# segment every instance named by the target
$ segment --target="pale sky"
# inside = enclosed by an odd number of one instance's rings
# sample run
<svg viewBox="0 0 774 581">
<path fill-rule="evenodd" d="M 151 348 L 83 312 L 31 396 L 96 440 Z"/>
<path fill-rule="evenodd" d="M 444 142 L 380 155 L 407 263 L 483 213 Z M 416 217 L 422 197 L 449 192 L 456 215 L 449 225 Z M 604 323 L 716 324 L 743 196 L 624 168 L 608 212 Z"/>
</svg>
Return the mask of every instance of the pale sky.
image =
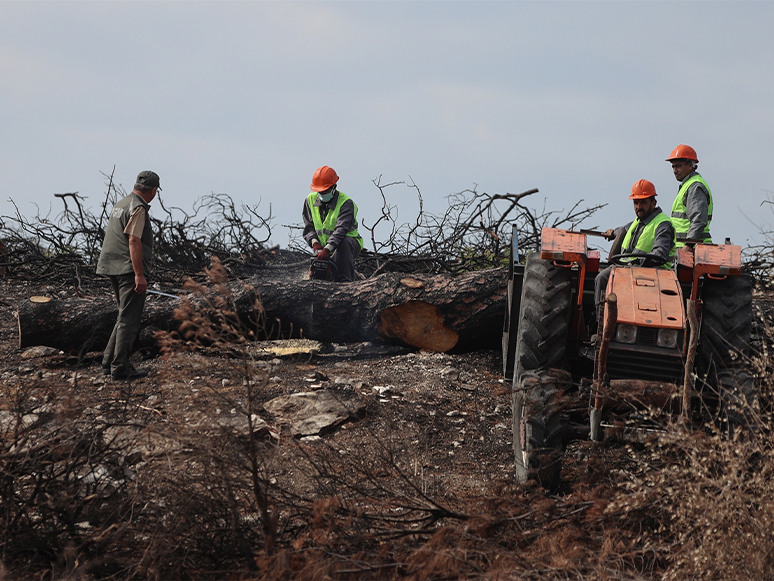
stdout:
<svg viewBox="0 0 774 581">
<path fill-rule="evenodd" d="M 332 165 L 341 177 L 339 188 L 354 198 L 366 223 L 375 222 L 382 202 L 372 181 L 414 181 L 421 189 L 427 210 L 441 214 L 449 194 L 472 188 L 492 194 L 540 188 L 529 204 L 561 211 L 583 198 L 585 206 L 610 203 L 588 226 L 614 227 L 632 220 L 631 185 L 642 177 L 655 183 L 662 208 L 669 210 L 678 186 L 665 159 L 680 142 L 694 146 L 715 199 L 712 238 L 743 244 L 760 242 L 759 227 L 772 223 L 771 205 L 760 205 L 774 189 L 774 2 L 14 2 L 0 1 L 0 214 L 10 215 L 12 197 L 25 215 L 62 207 L 52 194 L 77 191 L 96 209 L 106 190 L 102 173 L 116 172 L 116 180 L 129 191 L 139 170 L 152 169 L 160 174 L 165 204 L 190 209 L 194 200 L 215 191 L 276 215 L 273 242 L 287 247 L 287 224 L 297 224 L 315 167 Z M 401 222 L 416 216 L 415 196 L 409 188 L 390 188 L 391 202 L 399 207 Z"/>
</svg>

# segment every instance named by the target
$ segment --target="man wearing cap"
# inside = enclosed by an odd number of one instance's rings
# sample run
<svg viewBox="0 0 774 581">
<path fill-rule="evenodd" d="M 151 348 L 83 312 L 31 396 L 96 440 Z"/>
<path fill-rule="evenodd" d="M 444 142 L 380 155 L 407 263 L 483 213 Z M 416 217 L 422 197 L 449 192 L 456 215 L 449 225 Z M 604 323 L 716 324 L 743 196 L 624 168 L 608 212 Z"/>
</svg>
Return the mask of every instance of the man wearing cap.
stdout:
<svg viewBox="0 0 774 581">
<path fill-rule="evenodd" d="M 152 270 L 153 234 L 148 212 L 150 203 L 161 188 L 159 176 L 153 171 L 142 171 L 138 176 L 132 192 L 117 202 L 111 211 L 96 272 L 109 277 L 118 305 L 118 316 L 102 360 L 103 373 L 117 380 L 130 380 L 145 377 L 148 371 L 135 368 L 130 361 L 132 347 L 139 330 L 148 285 L 146 277 Z"/>
<path fill-rule="evenodd" d="M 673 260 L 676 252 L 675 245 L 675 230 L 669 218 L 657 205 L 656 198 L 657 194 L 653 183 L 643 179 L 634 184 L 629 198 L 633 203 L 636 219 L 625 226 L 626 235 L 623 240 L 621 254 L 644 254 L 655 255 L 655 259 L 650 257 L 642 258 L 631 257 L 630 261 L 633 266 L 660 266 L 664 268 L 672 268 Z M 611 271 L 616 266 L 612 265 L 599 272 L 595 279 L 595 304 L 599 306 L 604 296 Z M 664 264 L 658 264 L 662 259 Z"/>
<path fill-rule="evenodd" d="M 330 166 L 321 166 L 314 173 L 311 188 L 312 192 L 308 194 L 303 207 L 302 215 L 304 223 L 303 237 L 312 249 L 317 260 L 330 261 L 334 266 L 333 271 L 336 275 L 336 282 L 350 282 L 354 280 L 354 262 L 363 247 L 363 241 L 357 230 L 357 205 L 345 194 L 337 190 L 339 176 Z"/>
<path fill-rule="evenodd" d="M 671 212 L 671 219 L 675 229 L 678 247 L 688 246 L 692 247 L 694 243 L 685 240 L 702 241 L 706 243 L 711 243 L 710 229 L 713 207 L 712 195 L 708 184 L 696 170 L 698 163 L 697 153 L 691 146 L 681 144 L 676 147 L 666 161 L 671 163 L 674 176 L 680 184 Z"/>
</svg>

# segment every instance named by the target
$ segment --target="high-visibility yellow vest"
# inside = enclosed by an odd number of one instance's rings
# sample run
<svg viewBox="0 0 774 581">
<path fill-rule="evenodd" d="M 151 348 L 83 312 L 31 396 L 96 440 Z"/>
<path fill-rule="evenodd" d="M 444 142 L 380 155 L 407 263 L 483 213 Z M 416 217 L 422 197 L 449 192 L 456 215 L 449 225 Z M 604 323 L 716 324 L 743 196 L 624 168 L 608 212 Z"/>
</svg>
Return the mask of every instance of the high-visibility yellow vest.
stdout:
<svg viewBox="0 0 774 581">
<path fill-rule="evenodd" d="M 687 180 L 682 184 L 674 201 L 671 212 L 671 219 L 676 232 L 676 244 L 679 248 L 686 245 L 680 239 L 680 234 L 683 234 L 683 239 L 690 229 L 690 220 L 687 215 L 686 199 L 688 187 L 697 182 L 701 184 L 705 189 L 709 198 L 708 203 L 708 221 L 703 233 L 705 243 L 711 243 L 710 230 L 710 223 L 712 218 L 713 208 L 713 201 L 711 192 L 709 186 L 701 176 L 697 174 Z"/>
<path fill-rule="evenodd" d="M 320 207 L 315 205 L 318 196 L 318 192 L 310 192 L 307 198 L 307 203 L 311 214 L 317 237 L 321 244 L 325 246 L 328 240 L 335 229 L 337 221 L 341 208 L 345 202 L 351 199 L 347 195 L 338 190 L 338 196 L 336 205 L 333 209 L 329 210 L 324 221 L 321 216 Z M 363 241 L 357 230 L 357 206 L 353 200 L 354 211 L 353 222 L 351 228 L 346 235 L 356 239 L 361 249 L 363 248 Z"/>
<path fill-rule="evenodd" d="M 635 219 L 627 232 L 622 244 L 622 253 L 630 253 L 636 250 L 647 253 L 651 253 L 652 251 L 657 228 L 662 222 L 671 220 L 662 211 L 648 223 L 644 225 L 635 245 L 631 249 L 632 239 L 638 227 L 641 223 L 639 219 Z M 676 248 L 673 241 L 667 260 L 661 267 L 667 269 L 671 269 L 673 264 L 673 259 L 676 253 Z M 633 257 L 631 261 L 637 260 Z"/>
</svg>

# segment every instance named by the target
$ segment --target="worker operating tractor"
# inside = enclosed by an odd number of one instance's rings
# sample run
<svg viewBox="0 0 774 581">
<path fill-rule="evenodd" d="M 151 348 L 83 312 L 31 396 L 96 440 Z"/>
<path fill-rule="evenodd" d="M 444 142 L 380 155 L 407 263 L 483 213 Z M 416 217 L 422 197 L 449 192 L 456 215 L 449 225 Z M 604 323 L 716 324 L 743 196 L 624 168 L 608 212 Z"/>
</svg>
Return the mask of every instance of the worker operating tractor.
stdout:
<svg viewBox="0 0 774 581">
<path fill-rule="evenodd" d="M 363 246 L 363 241 L 358 232 L 357 206 L 351 198 L 337 189 L 339 177 L 334 169 L 328 166 L 321 166 L 314 173 L 310 192 L 305 201 L 302 213 L 304 224 L 303 237 L 312 249 L 315 257 L 314 264 L 322 264 L 324 272 L 330 273 L 330 277 L 337 282 L 350 282 L 354 280 L 355 271 L 354 264 Z M 329 262 L 333 265 L 327 268 Z"/>
<path fill-rule="evenodd" d="M 679 189 L 671 210 L 671 218 L 676 234 L 676 243 L 677 247 L 687 246 L 692 247 L 697 240 L 708 244 L 712 242 L 710 234 L 710 224 L 712 219 L 713 203 L 711 191 L 707 183 L 696 170 L 698 163 L 696 151 L 690 146 L 681 144 L 677 146 L 666 160 L 671 163 L 674 176 L 680 183 Z"/>
<path fill-rule="evenodd" d="M 647 180 L 641 179 L 633 185 L 629 198 L 633 203 L 636 219 L 625 227 L 626 234 L 622 241 L 621 254 L 632 254 L 626 261 L 636 266 L 660 266 L 664 268 L 672 268 L 676 252 L 675 239 L 675 229 L 669 217 L 658 207 L 656 199 L 657 194 L 654 184 Z M 599 272 L 595 279 L 595 304 L 599 305 L 603 300 L 611 271 L 616 266 L 612 265 Z M 644 255 L 640 259 L 635 255 Z"/>
</svg>

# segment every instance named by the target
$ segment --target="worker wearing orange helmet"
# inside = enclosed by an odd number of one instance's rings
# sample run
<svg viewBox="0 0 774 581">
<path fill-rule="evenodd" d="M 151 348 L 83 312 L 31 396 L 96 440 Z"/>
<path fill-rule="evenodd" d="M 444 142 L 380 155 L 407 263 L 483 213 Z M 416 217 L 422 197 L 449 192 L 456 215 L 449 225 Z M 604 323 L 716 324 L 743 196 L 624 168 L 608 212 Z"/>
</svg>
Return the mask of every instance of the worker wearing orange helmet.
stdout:
<svg viewBox="0 0 774 581">
<path fill-rule="evenodd" d="M 678 247 L 694 245 L 690 240 L 711 243 L 710 226 L 712 218 L 713 204 L 711 191 L 706 182 L 696 170 L 698 160 L 695 150 L 690 146 L 681 144 L 676 147 L 667 159 L 671 164 L 675 178 L 680 182 L 679 190 L 672 207 L 671 214 L 672 222 L 675 228 Z"/>
<path fill-rule="evenodd" d="M 357 206 L 351 198 L 337 189 L 339 177 L 333 168 L 321 165 L 314 173 L 311 186 L 311 190 L 304 203 L 302 215 L 304 223 L 303 237 L 313 250 L 315 257 L 319 260 L 330 260 L 335 266 L 336 282 L 350 282 L 354 280 L 354 263 L 363 246 L 363 241 L 357 230 Z"/>
<path fill-rule="evenodd" d="M 676 253 L 675 240 L 675 229 L 669 217 L 658 207 L 656 198 L 657 194 L 654 184 L 647 180 L 641 179 L 634 184 L 629 197 L 633 202 L 636 219 L 624 227 L 626 234 L 623 239 L 621 247 L 621 254 L 649 255 L 643 258 L 632 257 L 626 261 L 635 266 L 660 266 L 664 268 L 672 268 L 674 257 Z M 610 273 L 615 266 L 611 265 L 599 273 L 595 279 L 595 304 L 600 304 L 608 283 Z"/>
</svg>

